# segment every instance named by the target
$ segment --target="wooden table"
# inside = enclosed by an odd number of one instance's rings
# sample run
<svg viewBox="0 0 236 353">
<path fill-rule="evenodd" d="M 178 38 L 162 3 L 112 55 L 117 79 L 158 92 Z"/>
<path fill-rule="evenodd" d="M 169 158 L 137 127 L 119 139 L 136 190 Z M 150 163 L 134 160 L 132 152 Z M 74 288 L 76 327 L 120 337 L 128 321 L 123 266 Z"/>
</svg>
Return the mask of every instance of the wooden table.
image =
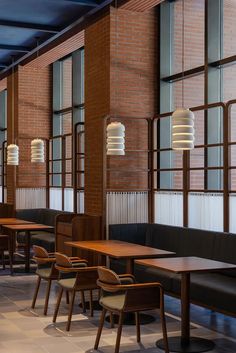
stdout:
<svg viewBox="0 0 236 353">
<path fill-rule="evenodd" d="M 115 240 L 95 240 L 93 241 L 82 241 L 66 242 L 65 244 L 73 247 L 85 250 L 90 251 L 96 252 L 102 256 L 108 256 L 112 258 L 121 259 L 126 260 L 126 273 L 133 274 L 134 270 L 134 260 L 142 258 L 155 258 L 160 257 L 171 256 L 175 254 L 172 252 L 131 243 Z M 156 320 L 152 315 L 140 314 L 140 324 L 147 324 Z M 135 325 L 135 319 L 133 314 L 126 314 L 124 321 L 125 324 L 130 325 Z M 114 322 L 118 322 L 118 318 L 114 315 Z"/>
<path fill-rule="evenodd" d="M 25 220 L 24 220 L 12 217 L 7 217 L 9 218 L 0 218 L 0 228 L 2 232 L 2 226 L 5 225 L 22 224 L 28 224 L 33 223 Z M 12 274 L 13 264 L 13 260 L 10 251 L 10 246 L 11 248 L 10 242 L 10 238 L 8 235 L 8 240 L 9 258 L 9 263 L 11 272 Z"/>
<path fill-rule="evenodd" d="M 181 274 L 181 337 L 172 337 L 168 338 L 170 351 L 187 353 L 200 352 L 205 352 L 214 348 L 214 342 L 206 339 L 195 337 L 190 337 L 190 274 L 196 272 L 209 272 L 230 269 L 236 269 L 236 265 L 202 258 L 196 257 L 177 257 L 173 258 L 136 260 L 137 264 L 160 269 L 176 273 L 177 274 Z M 157 342 L 158 348 L 164 349 L 163 339 Z"/>
<path fill-rule="evenodd" d="M 91 241 L 80 241 L 66 242 L 65 244 L 72 247 L 95 252 L 103 256 L 108 256 L 112 258 L 121 259 L 126 259 L 126 273 L 133 274 L 134 270 L 134 260 L 142 258 L 153 258 L 170 256 L 176 254 L 172 252 L 131 243 L 115 240 L 93 240 Z"/>
<path fill-rule="evenodd" d="M 26 221 L 24 221 L 28 223 L 20 224 L 2 224 L 2 229 L 7 231 L 8 234 L 9 232 L 9 252 L 13 262 L 14 253 L 14 249 L 16 240 L 16 233 L 19 231 L 25 232 L 26 236 L 26 252 L 25 271 L 29 273 L 30 267 L 30 247 L 31 231 L 48 230 L 52 230 L 55 228 L 54 227 L 46 225 L 34 223 L 31 223 Z M 11 273 L 13 273 L 13 267 L 11 267 Z"/>
<path fill-rule="evenodd" d="M 32 224 L 33 222 L 28 221 L 11 217 L 9 218 L 0 218 L 0 226 L 5 225 L 26 224 Z"/>
</svg>

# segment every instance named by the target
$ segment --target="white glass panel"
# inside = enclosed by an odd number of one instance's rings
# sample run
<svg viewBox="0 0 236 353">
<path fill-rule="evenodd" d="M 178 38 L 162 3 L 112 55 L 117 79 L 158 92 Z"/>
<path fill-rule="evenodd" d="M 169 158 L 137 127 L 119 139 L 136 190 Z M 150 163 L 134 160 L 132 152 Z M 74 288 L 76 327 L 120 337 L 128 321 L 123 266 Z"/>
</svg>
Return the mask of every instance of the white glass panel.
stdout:
<svg viewBox="0 0 236 353">
<path fill-rule="evenodd" d="M 107 224 L 133 223 L 137 223 L 148 222 L 148 192 L 108 192 L 107 195 Z"/>
<path fill-rule="evenodd" d="M 77 194 L 77 213 L 84 213 L 84 192 L 82 191 L 78 191 Z"/>
<path fill-rule="evenodd" d="M 189 193 L 189 203 L 188 207 L 189 219 L 189 227 L 201 229 L 214 230 L 219 231 L 223 231 L 223 195 L 219 193 Z"/>
<path fill-rule="evenodd" d="M 236 205 L 236 194 L 230 194 L 229 199 L 229 231 L 233 233 L 236 233 L 236 219 L 235 215 Z"/>
<path fill-rule="evenodd" d="M 66 188 L 64 191 L 64 210 L 66 211 L 73 212 L 73 189 L 71 188 Z"/>
<path fill-rule="evenodd" d="M 49 208 L 58 210 L 62 210 L 62 189 L 60 188 L 50 188 L 50 203 Z"/>
<path fill-rule="evenodd" d="M 44 188 L 20 188 L 16 189 L 16 209 L 35 208 L 45 208 L 46 206 L 46 189 Z M 5 197 L 6 199 L 6 194 Z"/>
<path fill-rule="evenodd" d="M 155 195 L 155 205 L 154 216 L 155 214 L 154 222 L 156 223 L 172 225 L 181 226 L 183 225 L 183 196 L 181 192 L 156 192 Z"/>
</svg>

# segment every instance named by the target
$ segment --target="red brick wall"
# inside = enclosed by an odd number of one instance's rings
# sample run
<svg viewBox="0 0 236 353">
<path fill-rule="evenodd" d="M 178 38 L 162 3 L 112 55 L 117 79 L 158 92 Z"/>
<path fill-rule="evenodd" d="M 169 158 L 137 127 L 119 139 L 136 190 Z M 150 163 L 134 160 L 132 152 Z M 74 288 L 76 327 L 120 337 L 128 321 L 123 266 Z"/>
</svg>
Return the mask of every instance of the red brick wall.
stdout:
<svg viewBox="0 0 236 353">
<path fill-rule="evenodd" d="M 20 166 L 16 167 L 17 175 L 16 176 L 16 187 L 32 188 L 33 187 L 44 187 L 46 184 L 46 164 L 32 164 L 30 160 L 30 146 L 31 140 L 38 137 L 49 139 L 51 128 L 51 120 L 52 114 L 51 105 L 52 97 L 51 93 L 52 89 L 51 84 L 51 68 L 47 67 L 39 70 L 29 67 L 20 67 L 16 73 L 15 90 L 15 137 L 20 149 Z M 12 142 L 11 134 L 12 128 L 11 114 L 12 98 L 11 76 L 8 76 L 8 137 L 7 135 L 8 144 Z M 8 202 L 14 201 L 14 189 L 12 179 L 12 171 L 15 167 L 8 166 L 8 175 L 7 179 L 8 193 Z"/>
</svg>

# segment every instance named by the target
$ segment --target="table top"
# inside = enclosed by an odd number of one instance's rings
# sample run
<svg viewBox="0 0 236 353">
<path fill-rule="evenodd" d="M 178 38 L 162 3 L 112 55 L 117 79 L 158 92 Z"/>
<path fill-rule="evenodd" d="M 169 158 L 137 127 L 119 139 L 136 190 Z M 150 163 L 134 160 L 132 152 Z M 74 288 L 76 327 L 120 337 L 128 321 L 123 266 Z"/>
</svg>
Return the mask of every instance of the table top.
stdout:
<svg viewBox="0 0 236 353">
<path fill-rule="evenodd" d="M 50 230 L 54 229 L 54 227 L 42 224 L 33 223 L 29 223 L 27 224 L 21 224 L 3 225 L 4 229 L 6 229 L 18 231 L 26 231 L 43 230 Z"/>
<path fill-rule="evenodd" d="M 217 270 L 236 269 L 236 265 L 234 264 L 226 263 L 198 257 L 171 257 L 173 258 L 155 259 L 151 259 L 137 260 L 136 263 L 138 264 L 161 269 L 176 273 L 200 272 L 204 272 Z"/>
<path fill-rule="evenodd" d="M 96 240 L 92 241 L 80 241 L 66 242 L 65 244 L 73 247 L 95 252 L 115 258 L 141 258 L 145 257 L 148 258 L 164 256 L 173 255 L 173 252 L 163 250 L 126 242 L 115 240 Z"/>
<path fill-rule="evenodd" d="M 11 217 L 7 218 L 0 218 L 0 226 L 3 225 L 21 224 L 32 224 L 33 222 L 28 221 L 24 220 Z"/>
</svg>

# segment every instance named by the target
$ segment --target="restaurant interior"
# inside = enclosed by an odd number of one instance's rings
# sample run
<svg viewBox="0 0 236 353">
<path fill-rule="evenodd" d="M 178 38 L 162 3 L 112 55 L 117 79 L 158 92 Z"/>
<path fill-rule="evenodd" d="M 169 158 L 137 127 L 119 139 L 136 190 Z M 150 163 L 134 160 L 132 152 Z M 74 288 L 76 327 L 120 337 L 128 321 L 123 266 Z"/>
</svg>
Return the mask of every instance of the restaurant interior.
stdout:
<svg viewBox="0 0 236 353">
<path fill-rule="evenodd" d="M 167 353 L 171 352 L 194 353 L 236 353 L 236 218 L 233 211 L 236 207 L 236 83 L 236 0 L 0 0 L 0 353 L 114 353 L 124 352 Z"/>
</svg>

